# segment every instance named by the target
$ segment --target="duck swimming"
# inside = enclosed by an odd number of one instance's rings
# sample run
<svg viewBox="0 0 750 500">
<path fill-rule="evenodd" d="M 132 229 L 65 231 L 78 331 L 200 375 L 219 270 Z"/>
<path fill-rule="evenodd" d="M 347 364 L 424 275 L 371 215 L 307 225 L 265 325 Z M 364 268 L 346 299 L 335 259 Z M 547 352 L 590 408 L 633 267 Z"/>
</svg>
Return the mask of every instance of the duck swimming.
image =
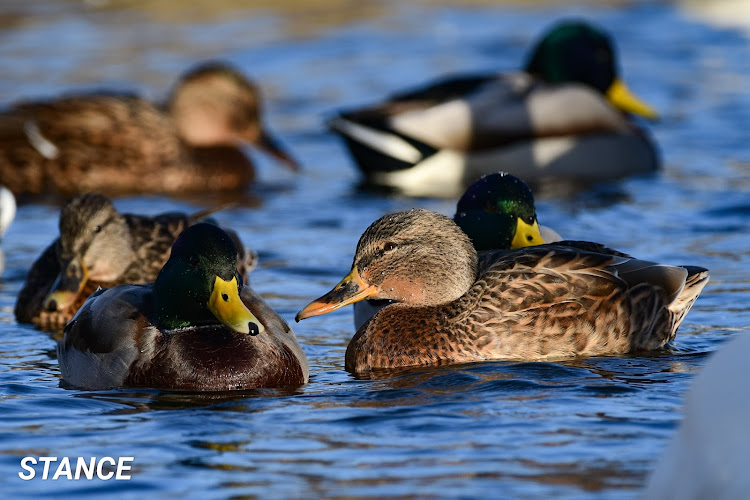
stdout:
<svg viewBox="0 0 750 500">
<path fill-rule="evenodd" d="M 164 106 L 151 103 L 137 96 L 104 92 L 65 96 L 46 101 L 16 103 L 0 114 L 0 181 L 16 194 L 69 196 L 92 191 L 113 195 L 136 193 L 186 194 L 191 192 L 236 191 L 246 188 L 254 179 L 253 165 L 241 149 L 244 144 L 252 144 L 272 154 L 284 164 L 296 170 L 298 165 L 261 124 L 261 102 L 258 88 L 236 69 L 224 63 L 208 62 L 191 69 L 181 78 Z"/>
<path fill-rule="evenodd" d="M 108 288 L 119 285 L 153 282 L 169 256 L 172 245 L 179 234 L 187 227 L 200 221 L 204 214 L 191 215 L 174 212 L 151 216 L 119 213 L 108 198 L 100 194 L 88 193 L 73 198 L 61 209 L 59 226 L 60 236 L 53 241 L 33 264 L 16 301 L 15 316 L 19 323 L 32 323 L 45 330 L 60 331 L 90 294 L 100 287 Z M 231 232 L 239 252 L 237 267 L 244 279 L 257 261 L 256 253 L 244 247 L 235 233 Z"/>
<path fill-rule="evenodd" d="M 534 47 L 522 71 L 450 77 L 391 97 L 379 104 L 343 112 L 329 122 L 330 129 L 340 135 L 369 185 L 389 187 L 411 196 L 456 196 L 474 180 L 484 174 L 502 170 L 532 182 L 547 180 L 576 182 L 618 178 L 626 175 L 656 171 L 659 163 L 656 147 L 630 115 L 656 119 L 657 113 L 631 93 L 619 77 L 614 42 L 602 29 L 583 21 L 566 21 L 553 26 Z"/>
<path fill-rule="evenodd" d="M 373 370 L 445 363 L 460 363 L 490 360 L 553 360 L 584 356 L 615 355 L 657 349 L 669 342 L 709 278 L 707 269 L 693 266 L 670 266 L 639 260 L 594 243 L 569 241 L 478 254 L 467 235 L 448 217 L 425 210 L 418 209 L 386 215 L 373 223 L 364 233 L 358 243 L 351 272 L 331 291 L 300 310 L 296 320 L 327 313 L 365 298 L 386 299 L 398 302 L 381 309 L 355 333 L 346 350 L 345 366 L 348 371 L 359 373 Z"/>
<path fill-rule="evenodd" d="M 237 255 L 233 241 L 224 231 L 212 224 L 200 223 L 186 229 L 174 243 L 170 257 L 153 284 L 125 285 L 98 291 L 89 298 L 64 329 L 64 339 L 58 345 L 58 359 L 63 380 L 76 387 L 86 389 L 104 389 L 118 387 L 143 387 L 198 391 L 301 386 L 309 380 L 307 360 L 292 330 L 258 295 L 243 284 L 236 267 Z"/>
</svg>

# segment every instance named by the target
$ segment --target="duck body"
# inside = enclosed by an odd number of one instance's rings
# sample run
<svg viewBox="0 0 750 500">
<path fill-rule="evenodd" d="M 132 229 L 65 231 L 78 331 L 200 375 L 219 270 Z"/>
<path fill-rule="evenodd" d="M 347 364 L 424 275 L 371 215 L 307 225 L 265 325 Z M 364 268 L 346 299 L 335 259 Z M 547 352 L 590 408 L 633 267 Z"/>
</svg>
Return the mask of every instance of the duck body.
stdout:
<svg viewBox="0 0 750 500">
<path fill-rule="evenodd" d="M 385 216 L 372 224 L 359 241 L 352 272 L 330 292 L 300 311 L 298 319 L 324 313 L 366 298 L 395 300 L 379 311 L 357 331 L 347 347 L 345 369 L 354 372 L 433 364 L 493 360 L 553 360 L 584 356 L 617 355 L 660 348 L 670 341 L 709 277 L 706 269 L 692 266 L 676 267 L 639 260 L 594 243 L 566 241 L 511 250 L 476 253 L 469 239 L 451 220 L 428 211 L 414 210 Z"/>
<path fill-rule="evenodd" d="M 219 228 L 202 222 L 185 230 L 175 242 L 170 258 L 153 283 L 141 285 L 125 285 L 98 291 L 89 298 L 64 329 L 64 338 L 58 345 L 58 356 L 62 377 L 69 384 L 86 389 L 101 389 L 119 387 L 150 387 L 175 390 L 228 390 L 270 387 L 289 387 L 302 385 L 309 379 L 307 360 L 291 328 L 253 291 L 242 284 L 235 266 L 236 256 L 231 238 Z"/>
<path fill-rule="evenodd" d="M 617 355 L 658 349 L 673 339 L 684 313 L 670 309 L 668 298 L 662 289 L 649 283 L 629 283 L 618 276 L 619 266 L 643 269 L 656 266 L 671 279 L 688 281 L 686 301 L 694 300 L 706 281 L 705 269 L 662 266 L 639 260 L 577 250 L 574 242 L 562 242 L 520 252 L 500 252 L 483 255 L 478 279 L 474 286 L 457 301 L 439 306 L 417 308 L 402 304 L 394 304 L 385 308 L 356 334 L 346 350 L 346 370 L 357 372 L 372 368 L 378 369 L 450 362 L 457 363 L 491 360 L 558 360 L 586 356 Z"/>
<path fill-rule="evenodd" d="M 149 285 L 127 285 L 99 291 L 89 298 L 65 331 L 65 341 L 58 343 L 58 358 L 63 379 L 73 386 L 95 390 L 119 387 L 149 387 L 182 390 L 228 390 L 252 388 L 299 386 L 307 382 L 308 370 L 306 359 L 291 328 L 253 291 L 244 287 L 241 293 L 242 301 L 265 326 L 266 332 L 277 332 L 272 335 L 265 333 L 254 337 L 228 329 L 221 325 L 210 325 L 167 330 L 158 328 L 153 309 L 153 287 Z"/>
<path fill-rule="evenodd" d="M 44 330 L 60 331 L 90 295 L 100 287 L 105 288 L 126 284 L 152 283 L 169 257 L 172 244 L 184 229 L 202 220 L 202 214 L 191 215 L 173 212 L 150 216 L 119 213 L 108 198 L 102 195 L 89 193 L 76 197 L 66 204 L 60 214 L 60 236 L 53 241 L 33 264 L 16 301 L 15 318 L 22 323 L 33 323 Z M 237 266 L 244 279 L 255 264 L 258 255 L 243 246 L 236 233 L 230 232 L 239 251 Z"/>
<path fill-rule="evenodd" d="M 341 136 L 368 184 L 389 187 L 413 196 L 455 196 L 479 176 L 502 170 L 534 183 L 545 179 L 594 181 L 656 171 L 659 164 L 656 148 L 647 134 L 630 116 L 631 112 L 654 118 L 655 113 L 629 93 L 616 76 L 613 47 L 609 38 L 592 26 L 582 23 L 564 23 L 552 30 L 538 45 L 524 71 L 450 77 L 414 90 L 395 95 L 380 104 L 344 112 L 329 122 L 330 128 Z"/>
<path fill-rule="evenodd" d="M 99 93 L 66 96 L 46 101 L 21 102 L 0 113 L 0 181 L 17 195 L 52 194 L 66 196 L 92 191 L 113 195 L 140 193 L 178 193 L 241 190 L 254 181 L 253 165 L 240 147 L 244 144 L 255 144 L 266 149 L 290 165 L 297 165 L 260 126 L 258 90 L 236 70 L 223 64 L 211 63 L 189 71 L 178 84 L 167 105 L 163 107 L 131 94 Z"/>
</svg>

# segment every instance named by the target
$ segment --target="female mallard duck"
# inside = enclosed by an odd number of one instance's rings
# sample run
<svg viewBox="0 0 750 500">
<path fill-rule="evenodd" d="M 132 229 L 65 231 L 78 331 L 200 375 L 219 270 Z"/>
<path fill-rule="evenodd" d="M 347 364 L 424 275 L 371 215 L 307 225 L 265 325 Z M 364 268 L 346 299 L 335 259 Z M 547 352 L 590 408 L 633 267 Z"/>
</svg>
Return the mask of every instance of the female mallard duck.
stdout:
<svg viewBox="0 0 750 500">
<path fill-rule="evenodd" d="M 469 237 L 476 251 L 500 250 L 538 245 L 563 240 L 555 231 L 538 223 L 533 196 L 530 188 L 520 179 L 503 171 L 483 176 L 474 182 L 459 199 L 453 220 Z M 368 299 L 354 303 L 354 323 L 358 330 L 373 314 L 393 301 Z"/>
<path fill-rule="evenodd" d="M 0 243 L 15 216 L 16 212 L 16 205 L 15 198 L 12 193 L 5 186 L 0 186 Z M 0 275 L 3 272 L 5 263 L 4 254 L 1 247 L 0 249 Z"/>
<path fill-rule="evenodd" d="M 254 144 L 296 169 L 296 163 L 261 126 L 260 113 L 261 106 L 258 89 L 234 68 L 221 63 L 207 63 L 191 70 L 178 82 L 166 106 L 162 108 L 136 96 L 110 93 L 74 95 L 45 102 L 18 103 L 0 115 L 0 181 L 17 194 L 53 193 L 64 196 L 92 191 L 114 194 L 155 192 L 174 193 L 241 190 L 254 179 L 252 164 L 240 148 L 245 143 Z"/>
<path fill-rule="evenodd" d="M 292 330 L 255 292 L 244 286 L 236 267 L 237 255 L 233 241 L 224 231 L 212 224 L 200 223 L 186 229 L 175 241 L 169 258 L 154 283 L 143 285 L 124 285 L 97 292 L 88 299 L 64 330 L 64 340 L 58 344 L 58 359 L 63 380 L 77 387 L 88 389 L 102 389 L 126 386 L 184 390 L 225 390 L 300 386 L 308 381 L 307 360 Z"/>
<path fill-rule="evenodd" d="M 351 272 L 331 291 L 299 311 L 296 320 L 326 313 L 369 297 L 399 302 L 383 308 L 356 332 L 347 349 L 345 368 L 352 372 L 450 362 L 457 363 L 497 359 L 548 360 L 579 356 L 612 355 L 659 348 L 674 337 L 677 328 L 709 278 L 707 270 L 695 266 L 675 267 L 638 260 L 596 244 L 583 242 L 561 242 L 505 251 L 485 252 L 478 256 L 466 234 L 449 218 L 424 209 L 386 215 L 371 225 L 359 240 Z"/>
<path fill-rule="evenodd" d="M 328 123 L 332 130 L 341 135 L 368 183 L 397 189 L 407 194 L 422 196 L 455 196 L 468 184 L 483 174 L 503 170 L 533 182 L 545 178 L 560 180 L 597 180 L 653 171 L 659 166 L 654 144 L 627 114 L 634 113 L 655 120 L 656 112 L 632 95 L 618 75 L 614 46 L 609 36 L 590 24 L 582 22 L 564 22 L 552 28 L 536 46 L 523 71 L 512 73 L 454 77 L 394 96 L 379 105 L 342 113 Z"/>
<path fill-rule="evenodd" d="M 63 207 L 60 216 L 60 234 L 33 264 L 16 302 L 15 315 L 20 323 L 32 323 L 46 330 L 61 330 L 91 293 L 101 286 L 107 288 L 124 284 L 148 283 L 153 281 L 168 258 L 175 239 L 185 228 L 199 221 L 204 214 L 189 215 L 177 212 L 148 216 L 119 213 L 108 198 L 99 194 L 84 194 L 74 198 Z M 236 234 L 232 233 L 240 253 L 236 265 L 244 278 L 258 259 L 254 251 L 244 248 Z"/>
</svg>

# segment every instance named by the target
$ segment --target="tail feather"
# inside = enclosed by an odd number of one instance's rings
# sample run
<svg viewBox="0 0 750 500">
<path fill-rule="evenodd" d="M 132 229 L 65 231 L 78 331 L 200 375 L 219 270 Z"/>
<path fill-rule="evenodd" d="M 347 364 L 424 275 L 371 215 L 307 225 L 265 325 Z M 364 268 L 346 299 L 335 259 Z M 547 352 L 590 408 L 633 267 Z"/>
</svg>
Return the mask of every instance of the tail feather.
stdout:
<svg viewBox="0 0 750 500">
<path fill-rule="evenodd" d="M 684 318 L 703 289 L 708 282 L 709 278 L 709 271 L 705 268 L 694 266 L 680 266 L 688 270 L 688 275 L 686 279 L 684 288 L 680 294 L 668 307 L 673 316 L 671 338 L 674 338 L 677 330 L 681 324 Z"/>
</svg>

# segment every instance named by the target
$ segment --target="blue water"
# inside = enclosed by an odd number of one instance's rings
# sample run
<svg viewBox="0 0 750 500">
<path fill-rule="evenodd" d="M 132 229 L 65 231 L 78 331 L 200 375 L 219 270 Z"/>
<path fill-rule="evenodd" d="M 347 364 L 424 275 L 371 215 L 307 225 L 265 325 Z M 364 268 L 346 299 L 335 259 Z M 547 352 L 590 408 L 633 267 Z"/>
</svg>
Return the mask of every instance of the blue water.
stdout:
<svg viewBox="0 0 750 500">
<path fill-rule="evenodd" d="M 538 200 L 539 220 L 569 238 L 595 240 L 648 260 L 709 267 L 712 279 L 667 350 L 647 356 L 591 359 L 560 363 L 482 363 L 403 372 L 381 380 L 359 380 L 343 370 L 344 351 L 353 331 L 350 307 L 294 326 L 310 362 L 311 382 L 293 393 L 273 391 L 193 395 L 144 390 L 80 391 L 61 387 L 53 337 L 15 322 L 11 310 L 30 264 L 56 234 L 58 206 L 24 204 L 3 243 L 8 265 L 0 285 L 0 494 L 7 497 L 230 498 L 375 497 L 400 498 L 635 498 L 680 420 L 683 395 L 711 352 L 729 337 L 746 334 L 750 323 L 750 40 L 746 31 L 711 24 L 671 3 L 625 2 L 618 7 L 493 4 L 450 7 L 421 2 L 403 6 L 396 2 L 280 2 L 256 8 L 225 7 L 223 2 L 189 2 L 184 12 L 134 3 L 43 1 L 4 3 L 0 10 L 0 102 L 95 87 L 134 88 L 151 97 L 164 96 L 175 76 L 200 58 L 220 57 L 234 62 L 261 82 L 267 101 L 268 123 L 306 167 L 296 177 L 258 155 L 261 182 L 252 189 L 252 204 L 218 213 L 220 224 L 236 228 L 245 242 L 260 252 L 260 267 L 251 275 L 251 283 L 288 322 L 305 303 L 326 291 L 348 271 L 358 237 L 373 220 L 386 212 L 418 206 L 452 215 L 455 200 L 390 197 L 358 191 L 358 176 L 339 142 L 322 128 L 322 121 L 335 108 L 366 103 L 385 94 L 447 72 L 516 67 L 539 32 L 560 16 L 585 14 L 611 31 L 619 42 L 623 72 L 632 89 L 660 110 L 664 120 L 651 127 L 666 165 L 660 174 L 592 187 L 577 193 Z M 20 459 L 25 456 L 135 457 L 131 481 L 19 480 Z M 212 202 L 129 196 L 115 201 L 120 210 L 151 214 L 169 210 L 198 211 Z"/>
</svg>

